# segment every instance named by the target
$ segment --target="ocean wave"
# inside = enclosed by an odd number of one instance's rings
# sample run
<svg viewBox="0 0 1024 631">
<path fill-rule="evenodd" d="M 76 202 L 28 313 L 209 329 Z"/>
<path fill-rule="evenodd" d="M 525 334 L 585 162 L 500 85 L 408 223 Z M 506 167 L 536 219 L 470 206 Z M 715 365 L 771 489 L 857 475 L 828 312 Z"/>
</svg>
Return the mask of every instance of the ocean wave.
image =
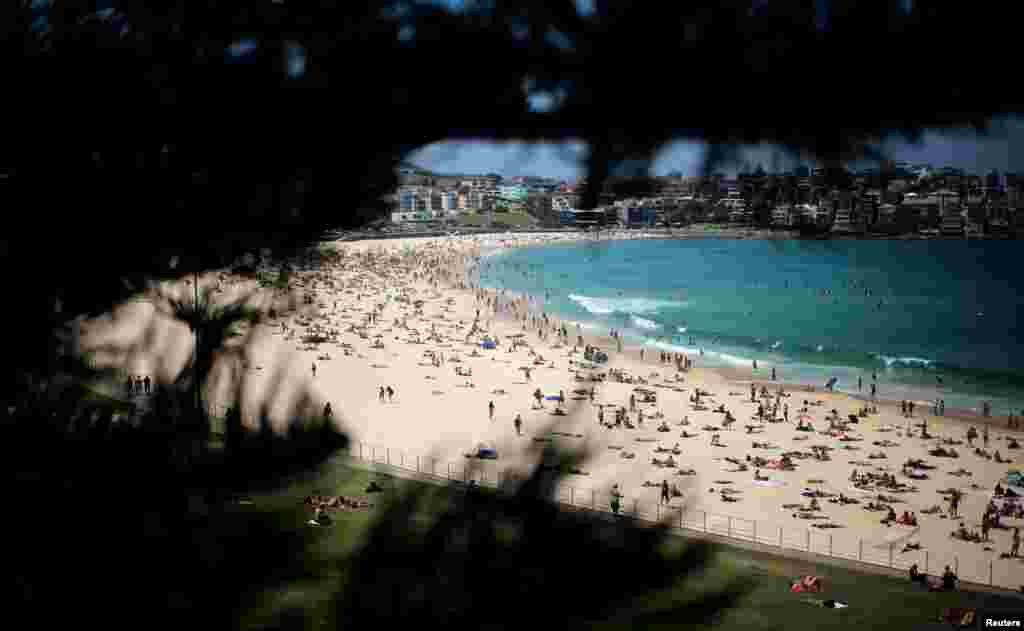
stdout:
<svg viewBox="0 0 1024 631">
<path fill-rule="evenodd" d="M 879 355 L 876 358 L 884 363 L 886 368 L 899 367 L 933 367 L 936 361 L 923 358 L 911 357 L 894 357 Z"/>
<path fill-rule="evenodd" d="M 719 351 L 704 349 L 704 355 L 700 356 L 701 347 L 693 347 L 685 345 L 667 342 L 652 340 L 648 340 L 648 343 L 658 348 L 666 351 L 686 354 L 692 356 L 696 359 L 710 360 L 712 364 L 718 363 L 728 365 L 734 367 L 750 367 L 752 363 L 752 359 Z"/>
<path fill-rule="evenodd" d="M 661 325 L 651 320 L 635 316 L 631 316 L 631 320 L 633 324 L 640 328 L 647 330 L 656 330 L 661 328 Z"/>
<path fill-rule="evenodd" d="M 642 298 L 612 298 L 592 297 L 574 294 L 569 294 L 569 299 L 578 304 L 591 314 L 600 315 L 606 315 L 614 313 L 627 313 L 632 314 L 651 313 L 663 308 L 686 306 L 687 302 L 681 302 Z"/>
</svg>

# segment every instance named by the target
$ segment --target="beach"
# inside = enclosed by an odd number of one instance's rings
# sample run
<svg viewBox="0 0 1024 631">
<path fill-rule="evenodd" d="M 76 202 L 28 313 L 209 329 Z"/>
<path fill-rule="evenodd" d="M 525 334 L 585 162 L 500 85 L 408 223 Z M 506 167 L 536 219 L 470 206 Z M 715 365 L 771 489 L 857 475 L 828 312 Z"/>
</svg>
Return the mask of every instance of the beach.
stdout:
<svg viewBox="0 0 1024 631">
<path fill-rule="evenodd" d="M 972 421 L 981 431 L 984 419 L 931 416 L 921 401 L 910 420 L 892 403 L 877 403 L 877 412 L 861 414 L 866 403 L 847 394 L 786 387 L 783 397 L 763 373 L 737 367 L 726 370 L 704 368 L 700 356 L 690 355 L 696 366 L 682 372 L 655 347 L 624 343 L 621 353 L 607 332 L 543 317 L 543 300 L 476 287 L 481 258 L 499 250 L 564 242 L 584 237 L 561 233 L 342 242 L 333 244 L 341 258 L 314 271 L 295 271 L 290 281 L 299 304 L 286 305 L 285 294 L 224 272 L 201 276 L 200 287 L 219 287 L 214 300 L 226 304 L 247 295 L 251 305 L 278 313 L 228 343 L 245 353 L 223 355 L 204 398 L 216 410 L 231 404 L 231 392 L 241 391 L 243 419 L 252 419 L 264 408 L 280 430 L 298 402 L 311 414 L 330 402 L 335 423 L 357 444 L 381 446 L 434 463 L 461 463 L 482 444 L 497 449 L 497 468 L 521 471 L 537 460 L 536 448 L 550 443 L 586 448 L 591 456 L 563 482 L 605 508 L 614 484 L 624 496 L 623 509 L 658 506 L 660 489 L 643 483 L 677 485 L 682 494 L 657 511 L 732 516 L 738 525 L 757 522 L 759 540 L 805 532 L 828 537 L 829 546 L 850 546 L 851 554 L 894 555 L 938 575 L 954 558 L 962 578 L 995 574 L 993 581 L 1009 585 L 1024 584 L 1021 562 L 998 558 L 1010 549 L 1011 529 L 993 529 L 990 544 L 969 543 L 949 537 L 961 521 L 976 531 L 994 488 L 1016 464 L 1000 464 L 977 455 L 965 444 L 945 444 L 960 453 L 957 459 L 930 455 L 941 440 L 962 441 Z M 194 289 L 183 282 L 150 288 L 145 299 L 123 305 L 107 317 L 81 322 L 79 352 L 90 352 L 96 364 L 152 376 L 157 384 L 171 382 L 190 360 L 193 338 L 185 325 L 160 314 L 161 293 L 187 297 Z M 851 471 L 888 473 L 915 488 L 911 492 L 854 488 Z M 881 524 L 884 513 L 864 509 L 879 493 L 897 500 L 884 502 L 898 512 L 915 511 L 918 527 Z M 1024 435 L 991 421 L 989 449 L 1018 462 L 1022 455 L 1006 445 Z M 789 407 L 789 422 L 757 419 L 757 406 L 776 402 Z M 747 455 L 775 462 L 786 452 L 799 453 L 790 472 L 747 463 Z M 608 361 L 591 369 L 576 336 L 608 353 Z M 944 518 L 948 504 L 939 492 L 951 488 L 961 491 L 960 519 Z M 933 469 L 919 469 L 928 479 L 907 479 L 900 467 L 909 459 L 924 459 Z M 600 426 L 597 411 L 603 405 L 606 424 L 621 406 L 634 428 Z M 563 394 L 565 415 L 553 415 L 557 402 L 545 397 L 539 407 L 532 396 L 537 389 L 546 397 Z M 825 434 L 832 409 L 840 421 L 856 418 L 845 430 Z M 819 511 L 807 511 L 806 489 L 820 490 Z M 714 410 L 722 405 L 739 422 L 722 431 L 723 414 Z M 814 446 L 824 447 L 829 459 L 805 457 Z M 841 493 L 860 502 L 847 505 L 829 502 Z M 813 425 L 814 431 L 796 431 L 798 418 Z M 630 402 L 631 394 L 644 415 L 642 426 Z M 690 400 L 697 389 L 705 393 L 699 408 Z M 671 455 L 677 467 L 653 465 Z M 1024 525 L 1024 520 L 1002 518 L 1009 527 Z M 919 438 L 924 418 L 931 438 Z M 496 341 L 493 349 L 481 346 L 483 338 Z M 907 543 L 920 544 L 920 549 L 902 552 Z M 553 329 L 564 326 L 568 335 L 562 339 Z M 712 446 L 711 435 L 718 434 L 722 446 Z M 942 514 L 922 513 L 938 505 Z M 320 342 L 302 341 L 315 332 Z M 615 381 L 613 370 L 630 381 Z M 751 403 L 751 383 L 759 390 Z M 513 423 L 521 416 L 521 436 Z M 971 475 L 950 475 L 963 468 Z"/>
</svg>

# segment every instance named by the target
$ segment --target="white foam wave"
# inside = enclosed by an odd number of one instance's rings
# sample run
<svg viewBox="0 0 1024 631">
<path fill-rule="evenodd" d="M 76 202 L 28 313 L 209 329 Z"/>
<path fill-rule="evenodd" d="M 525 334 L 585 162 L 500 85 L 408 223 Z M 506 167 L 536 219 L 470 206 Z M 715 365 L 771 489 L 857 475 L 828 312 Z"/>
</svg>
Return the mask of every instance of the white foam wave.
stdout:
<svg viewBox="0 0 1024 631">
<path fill-rule="evenodd" d="M 746 358 L 722 352 L 704 349 L 703 359 L 711 359 L 713 363 L 722 363 L 732 366 L 750 368 L 752 360 L 750 358 Z M 693 347 L 666 342 L 654 341 L 647 342 L 656 347 L 667 351 L 687 354 L 695 358 L 700 358 L 700 347 Z"/>
<path fill-rule="evenodd" d="M 633 324 L 643 329 L 648 330 L 656 330 L 661 328 L 661 325 L 651 320 L 634 316 L 632 316 L 631 320 Z"/>
<path fill-rule="evenodd" d="M 590 313 L 598 315 L 605 315 L 618 312 L 634 314 L 651 313 L 663 308 L 686 306 L 686 302 L 671 301 L 643 298 L 614 298 L 592 297 L 574 294 L 569 294 L 569 299 L 578 304 Z"/>
<path fill-rule="evenodd" d="M 881 361 L 882 360 L 887 368 L 895 366 L 906 366 L 929 367 L 933 364 L 933 360 L 913 357 L 891 357 L 882 355 L 878 357 Z"/>
</svg>

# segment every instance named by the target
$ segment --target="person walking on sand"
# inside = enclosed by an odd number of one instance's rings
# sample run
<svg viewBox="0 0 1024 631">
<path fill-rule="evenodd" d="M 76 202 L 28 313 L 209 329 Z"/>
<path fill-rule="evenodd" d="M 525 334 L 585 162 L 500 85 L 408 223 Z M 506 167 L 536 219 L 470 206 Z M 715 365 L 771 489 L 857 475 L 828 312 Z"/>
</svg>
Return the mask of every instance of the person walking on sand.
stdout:
<svg viewBox="0 0 1024 631">
<path fill-rule="evenodd" d="M 666 504 L 666 505 L 670 503 L 670 496 L 669 487 L 666 480 L 663 479 L 661 486 L 661 494 L 660 503 Z"/>
<path fill-rule="evenodd" d="M 521 429 L 522 427 L 522 421 L 521 416 L 518 412 L 514 420 L 514 427 L 516 431 L 518 436 L 522 435 Z"/>
<path fill-rule="evenodd" d="M 1010 554 L 1010 556 L 1015 557 L 1019 556 L 1020 541 L 1021 543 L 1020 528 L 1015 526 L 1013 533 Z"/>
<path fill-rule="evenodd" d="M 315 379 L 316 373 L 316 366 L 314 362 L 312 365 L 312 375 Z"/>
<path fill-rule="evenodd" d="M 150 376 L 144 376 L 143 382 L 144 390 L 145 394 L 150 394 L 151 386 L 151 381 Z"/>
<path fill-rule="evenodd" d="M 380 386 L 379 391 L 379 402 L 383 403 L 385 400 L 386 392 L 384 386 Z"/>
<path fill-rule="evenodd" d="M 983 428 L 982 433 L 982 437 L 983 443 L 985 448 L 987 448 L 989 443 L 989 429 L 987 423 Z"/>
<path fill-rule="evenodd" d="M 495 406 L 493 401 L 494 400 L 490 401 L 488 406 L 489 410 L 489 420 L 493 421 L 494 415 Z"/>
<path fill-rule="evenodd" d="M 610 507 L 614 515 L 618 515 L 621 507 L 621 495 L 618 488 L 618 484 L 613 484 L 612 489 L 610 495 Z"/>
<path fill-rule="evenodd" d="M 395 393 L 394 389 L 389 385 L 386 390 L 387 395 L 389 404 L 391 402 Z"/>
</svg>

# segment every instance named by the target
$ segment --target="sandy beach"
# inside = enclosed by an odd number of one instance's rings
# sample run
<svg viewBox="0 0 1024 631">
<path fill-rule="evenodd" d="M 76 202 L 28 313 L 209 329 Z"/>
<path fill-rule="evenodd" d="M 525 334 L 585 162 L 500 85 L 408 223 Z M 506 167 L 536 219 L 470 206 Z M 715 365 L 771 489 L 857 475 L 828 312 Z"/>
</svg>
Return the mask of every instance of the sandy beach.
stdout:
<svg viewBox="0 0 1024 631">
<path fill-rule="evenodd" d="M 500 295 L 472 287 L 479 258 L 496 249 L 576 239 L 580 236 L 561 233 L 343 242 L 334 245 L 342 258 L 316 271 L 294 272 L 291 282 L 301 302 L 290 312 L 282 294 L 222 273 L 201 277 L 200 287 L 219 287 L 216 300 L 225 304 L 246 295 L 253 305 L 278 314 L 231 342 L 247 349 L 243 357 L 228 356 L 218 365 L 205 399 L 213 406 L 226 406 L 236 386 L 241 388 L 243 417 L 249 418 L 270 402 L 269 415 L 281 424 L 305 387 L 314 394 L 310 412 L 331 403 L 336 423 L 357 443 L 385 446 L 403 454 L 460 463 L 482 443 L 497 448 L 500 469 L 526 466 L 535 447 L 548 442 L 587 447 L 593 456 L 564 483 L 606 507 L 612 485 L 618 484 L 627 510 L 637 501 L 653 511 L 661 490 L 644 482 L 676 484 L 682 492 L 665 510 L 703 511 L 758 522 L 759 539 L 807 531 L 855 554 L 890 555 L 925 566 L 935 575 L 955 557 L 962 579 L 988 578 L 1005 585 L 1024 584 L 1022 563 L 998 558 L 1010 549 L 1012 527 L 1024 524 L 1024 519 L 1001 518 L 1011 529 L 993 529 L 990 543 L 971 543 L 950 538 L 960 522 L 977 532 L 994 488 L 1024 456 L 1008 444 L 1024 437 L 991 419 L 988 449 L 1016 462 L 1006 465 L 978 455 L 967 444 L 964 433 L 973 422 L 981 433 L 984 419 L 928 416 L 927 402 L 919 402 L 911 420 L 895 405 L 880 402 L 875 413 L 861 414 L 866 403 L 844 394 L 786 388 L 784 395 L 760 373 L 703 369 L 698 356 L 688 371 L 661 360 L 658 349 L 625 345 L 620 353 L 607 331 L 577 330 L 575 323 L 540 319 L 538 304 L 524 296 Z M 158 293 L 189 296 L 194 289 L 184 283 L 152 289 L 147 300 L 125 304 L 108 317 L 81 323 L 80 351 L 93 353 L 97 365 L 121 367 L 131 374 L 151 375 L 157 384 L 171 382 L 192 356 L 192 338 L 186 326 L 160 313 Z M 896 512 L 914 511 L 918 527 L 880 524 L 886 513 L 865 510 L 882 493 Z M 914 490 L 854 486 L 851 471 L 891 474 Z M 587 369 L 577 336 L 608 353 L 608 363 Z M 963 493 L 958 519 L 945 517 L 949 505 L 940 491 L 953 488 Z M 597 411 L 603 407 L 606 425 L 613 425 L 615 407 L 624 408 L 631 428 L 601 426 Z M 566 415 L 553 415 L 557 401 L 532 399 L 537 388 L 547 397 L 564 393 Z M 769 406 L 779 401 L 778 423 L 757 418 L 758 403 Z M 935 468 L 914 470 L 916 478 L 904 475 L 902 464 L 916 458 Z M 960 455 L 954 458 L 931 455 L 943 439 Z M 808 511 L 807 489 L 820 490 L 819 511 Z M 784 453 L 790 453 L 795 470 L 773 468 Z M 827 417 L 833 409 L 844 428 L 830 433 Z M 725 415 L 714 410 L 722 405 L 738 421 L 721 431 Z M 705 393 L 699 408 L 690 400 L 697 389 Z M 797 431 L 798 420 L 811 423 L 814 431 Z M 840 493 L 859 503 L 831 503 Z M 497 341 L 495 349 L 480 346 L 484 336 Z M 381 401 L 380 390 L 390 386 L 395 394 Z M 653 464 L 671 455 L 676 467 Z M 929 439 L 920 438 L 922 420 L 926 419 Z M 302 340 L 311 333 L 322 337 L 313 345 Z M 522 418 L 522 435 L 518 435 L 512 420 Z M 817 446 L 828 458 L 808 457 Z M 920 549 L 902 552 L 906 543 L 920 544 Z M 789 422 L 782 420 L 782 406 L 788 406 Z M 711 445 L 712 434 L 718 434 L 721 446 Z M 553 332 L 565 325 L 566 339 Z M 759 467 L 747 457 L 768 461 Z M 940 514 L 922 512 L 938 505 Z M 751 403 L 751 384 L 759 391 Z M 629 377 L 618 382 L 612 372 Z"/>
</svg>

